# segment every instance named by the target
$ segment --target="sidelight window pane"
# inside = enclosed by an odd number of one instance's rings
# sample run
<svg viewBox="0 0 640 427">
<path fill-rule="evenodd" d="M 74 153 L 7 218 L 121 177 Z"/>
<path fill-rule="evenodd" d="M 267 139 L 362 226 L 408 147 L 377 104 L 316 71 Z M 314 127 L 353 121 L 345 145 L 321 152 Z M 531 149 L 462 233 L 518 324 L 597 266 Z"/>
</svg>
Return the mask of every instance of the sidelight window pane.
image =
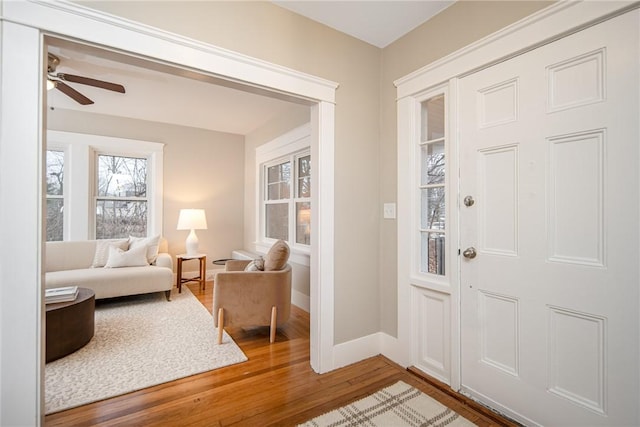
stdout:
<svg viewBox="0 0 640 427">
<path fill-rule="evenodd" d="M 445 183 L 445 164 L 444 141 L 422 145 L 421 152 L 421 185 L 440 184 Z"/>
<path fill-rule="evenodd" d="M 445 134 L 445 100 L 444 95 L 439 95 L 421 103 L 421 141 L 428 141 L 436 139 L 443 138 Z"/>
<path fill-rule="evenodd" d="M 445 235 L 441 233 L 433 233 L 423 232 L 421 243 L 422 248 L 421 271 L 426 273 L 430 273 L 440 275 L 445 275 Z"/>
<path fill-rule="evenodd" d="M 421 228 L 427 230 L 445 230 L 445 188 L 441 186 L 421 190 L 421 202 L 422 206 L 421 211 Z"/>
</svg>

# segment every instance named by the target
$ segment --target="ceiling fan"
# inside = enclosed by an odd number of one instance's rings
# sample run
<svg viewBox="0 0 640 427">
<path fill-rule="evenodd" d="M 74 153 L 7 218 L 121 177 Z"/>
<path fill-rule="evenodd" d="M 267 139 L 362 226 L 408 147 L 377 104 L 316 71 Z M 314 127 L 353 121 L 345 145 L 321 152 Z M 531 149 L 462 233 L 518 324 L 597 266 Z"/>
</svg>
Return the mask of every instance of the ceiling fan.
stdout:
<svg viewBox="0 0 640 427">
<path fill-rule="evenodd" d="M 72 82 L 96 87 L 121 93 L 125 93 L 125 89 L 122 85 L 86 77 L 62 73 L 56 73 L 56 68 L 60 63 L 60 59 L 55 55 L 48 53 L 47 83 L 54 85 L 52 86 L 82 105 L 86 105 L 93 104 L 93 101 L 64 82 Z"/>
</svg>

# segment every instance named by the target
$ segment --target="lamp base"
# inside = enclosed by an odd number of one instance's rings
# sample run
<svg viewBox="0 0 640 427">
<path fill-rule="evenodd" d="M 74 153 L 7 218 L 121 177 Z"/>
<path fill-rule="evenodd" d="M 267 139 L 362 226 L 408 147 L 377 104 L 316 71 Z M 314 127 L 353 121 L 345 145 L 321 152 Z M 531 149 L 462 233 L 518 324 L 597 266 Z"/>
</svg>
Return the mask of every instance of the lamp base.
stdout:
<svg viewBox="0 0 640 427">
<path fill-rule="evenodd" d="M 190 256 L 194 256 L 198 254 L 198 248 L 199 242 L 196 234 L 194 229 L 191 229 L 191 230 L 185 242 L 186 254 Z"/>
</svg>

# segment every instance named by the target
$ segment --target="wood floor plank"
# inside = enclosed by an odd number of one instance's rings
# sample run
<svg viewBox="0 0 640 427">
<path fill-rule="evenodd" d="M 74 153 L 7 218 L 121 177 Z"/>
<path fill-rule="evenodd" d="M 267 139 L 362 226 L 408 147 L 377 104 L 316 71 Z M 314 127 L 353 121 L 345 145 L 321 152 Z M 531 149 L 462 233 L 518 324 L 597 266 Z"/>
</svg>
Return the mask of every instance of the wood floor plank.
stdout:
<svg viewBox="0 0 640 427">
<path fill-rule="evenodd" d="M 269 328 L 231 329 L 226 330 L 249 358 L 247 362 L 203 373 L 58 413 L 45 416 L 45 426 L 208 426 L 293 426 L 364 397 L 378 390 L 401 380 L 419 389 L 448 406 L 479 426 L 514 426 L 518 425 L 485 410 L 476 407 L 466 399 L 458 396 L 445 385 L 427 381 L 416 373 L 401 367 L 383 356 L 377 356 L 323 375 L 314 373 L 309 364 L 309 335 L 310 321 L 308 313 L 293 306 L 290 320 L 278 330 L 275 343 L 269 344 Z M 205 291 L 200 291 L 197 284 L 186 284 L 200 301 L 211 313 L 213 297 L 213 282 L 208 282 Z"/>
</svg>

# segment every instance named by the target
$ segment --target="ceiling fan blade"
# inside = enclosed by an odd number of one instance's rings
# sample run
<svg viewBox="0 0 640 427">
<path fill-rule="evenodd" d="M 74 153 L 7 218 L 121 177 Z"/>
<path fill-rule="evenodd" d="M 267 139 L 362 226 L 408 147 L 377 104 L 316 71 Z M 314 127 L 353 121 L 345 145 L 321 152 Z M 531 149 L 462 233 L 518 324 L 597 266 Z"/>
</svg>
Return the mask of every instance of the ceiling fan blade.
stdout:
<svg viewBox="0 0 640 427">
<path fill-rule="evenodd" d="M 125 89 L 122 85 L 104 81 L 90 78 L 82 76 L 73 75 L 64 73 L 59 73 L 55 76 L 60 79 L 65 81 L 88 85 L 104 89 L 121 93 L 125 93 Z"/>
<path fill-rule="evenodd" d="M 74 89 L 61 81 L 54 81 L 55 87 L 66 95 L 73 99 L 77 102 L 82 105 L 86 105 L 93 104 L 93 101 Z"/>
</svg>

